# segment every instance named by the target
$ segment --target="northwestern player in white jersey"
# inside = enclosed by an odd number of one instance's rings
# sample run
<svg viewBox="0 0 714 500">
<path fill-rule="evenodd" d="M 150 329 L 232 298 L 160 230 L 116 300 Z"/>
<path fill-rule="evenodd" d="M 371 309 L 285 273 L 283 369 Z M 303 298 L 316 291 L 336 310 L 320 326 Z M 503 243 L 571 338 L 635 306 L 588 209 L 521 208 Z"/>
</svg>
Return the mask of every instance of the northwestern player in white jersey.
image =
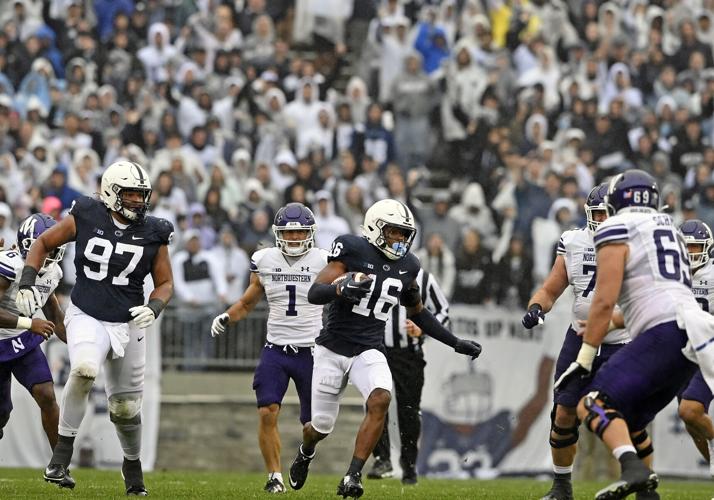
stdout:
<svg viewBox="0 0 714 500">
<path fill-rule="evenodd" d="M 361 471 L 381 434 L 392 393 L 392 378 L 384 352 L 385 323 L 393 307 L 403 304 L 407 309 L 407 316 L 426 334 L 454 348 L 456 352 L 477 358 L 482 348 L 476 342 L 456 338 L 423 306 L 416 279 L 420 269 L 419 261 L 409 250 L 416 233 L 414 217 L 406 205 L 396 200 L 387 199 L 376 202 L 366 212 L 362 229 L 364 238 L 346 234 L 335 239 L 326 266 L 319 274 L 309 291 L 308 300 L 314 304 L 330 304 L 325 325 L 316 340 L 312 392 L 312 420 L 304 426 L 302 444 L 290 468 L 289 478 L 292 489 L 301 489 L 307 478 L 309 465 L 315 454 L 315 445 L 333 431 L 341 396 L 349 380 L 355 385 L 366 401 L 367 411 L 357 436 L 352 461 L 337 490 L 338 495 L 357 498 L 362 495 Z"/>
<path fill-rule="evenodd" d="M 58 438 L 57 434 L 59 408 L 56 402 L 53 381 L 46 357 L 40 347 L 41 343 L 54 333 L 66 343 L 65 330 L 62 322 L 64 315 L 54 293 L 62 278 L 62 271 L 59 265 L 65 250 L 63 246 L 46 258 L 38 276 L 39 301 L 43 309 L 36 312 L 32 318 L 21 315 L 16 307 L 15 301 L 18 288 L 18 278 L 24 265 L 24 260 L 33 241 L 57 222 L 52 217 L 44 214 L 33 214 L 22 222 L 18 230 L 16 247 L 0 251 L 0 439 L 13 407 L 11 399 L 11 375 L 30 392 L 40 408 L 42 424 L 51 448 L 55 447 Z M 74 486 L 74 480 L 67 474 L 64 485 L 70 488 Z"/>
<path fill-rule="evenodd" d="M 309 290 L 317 275 L 327 265 L 327 251 L 315 247 L 316 224 L 312 211 L 301 203 L 289 203 L 276 212 L 273 228 L 277 247 L 260 249 L 251 257 L 251 275 L 249 285 L 242 297 L 225 312 L 213 320 L 211 333 L 214 337 L 224 332 L 227 325 L 244 319 L 254 308 L 264 293 L 268 301 L 269 311 L 267 330 L 267 341 L 262 351 L 254 376 L 253 388 L 256 394 L 259 417 L 259 443 L 268 473 L 268 480 L 264 488 L 268 493 L 282 493 L 286 491 L 281 474 L 280 453 L 281 444 L 277 425 L 280 408 L 290 380 L 294 382 L 300 401 L 300 421 L 304 425 L 310 420 L 311 412 L 310 396 L 313 366 L 312 352 L 316 337 L 322 326 L 323 306 L 310 304 L 307 298 Z"/>
<path fill-rule="evenodd" d="M 687 386 L 682 392 L 679 407 L 679 414 L 694 442 L 697 448 L 710 465 L 710 475 L 714 476 L 714 465 L 712 459 L 714 455 L 714 427 L 708 413 L 709 407 L 714 395 L 704 379 L 701 370 L 697 370 Z M 685 221 L 680 227 L 688 251 L 692 274 L 692 290 L 697 301 L 704 311 L 714 314 L 714 264 L 711 259 L 710 252 L 714 247 L 714 240 L 710 227 L 699 219 Z"/>
<path fill-rule="evenodd" d="M 594 235 L 598 227 L 608 217 L 604 201 L 608 186 L 605 182 L 591 189 L 585 204 L 587 227 L 563 232 L 557 246 L 557 255 L 552 269 L 542 286 L 530 299 L 528 310 L 522 321 L 525 328 L 530 329 L 543 322 L 545 315 L 570 284 L 574 297 L 571 319 L 556 365 L 554 380 L 558 379 L 575 359 L 582 344 L 582 338 L 578 333 L 579 323 L 586 320 L 592 299 L 596 278 L 596 265 Z M 563 387 L 554 390 L 554 405 L 551 414 L 550 446 L 553 463 L 554 479 L 551 489 L 541 500 L 573 500 L 571 476 L 577 447 L 579 422 L 576 413 L 576 408 L 580 399 L 587 391 L 588 379 L 580 379 Z M 605 338 L 593 365 L 593 373 L 630 339 L 624 329 L 613 329 Z"/>
<path fill-rule="evenodd" d="M 669 215 L 658 212 L 659 190 L 653 177 L 642 170 L 629 170 L 611 179 L 605 202 L 610 216 L 598 229 L 594 238 L 596 248 L 598 275 L 581 348 L 576 359 L 556 383 L 556 388 L 591 372 L 596 355 L 607 333 L 615 304 L 619 304 L 632 340 L 611 357 L 595 375 L 590 386 L 591 392 L 582 398 L 578 406 L 578 416 L 612 451 L 622 466 L 621 479 L 598 492 L 595 499 L 621 499 L 633 492 L 646 492 L 647 498 L 659 498 L 655 491 L 659 481 L 655 473 L 638 457 L 628 429 L 642 431 L 673 398 L 696 370 L 696 364 L 687 359 L 682 351 L 688 342 L 688 336 L 697 335 L 684 329 L 683 311 L 692 316 L 710 318 L 698 306 L 691 289 L 690 263 L 683 238 Z"/>
<path fill-rule="evenodd" d="M 147 173 L 137 163 L 121 160 L 109 166 L 102 176 L 100 201 L 86 196 L 78 198 L 64 219 L 40 235 L 30 248 L 19 285 L 17 307 L 24 315 L 31 315 L 39 306 L 39 284 L 37 274 L 46 256 L 69 241 L 76 241 L 75 253 L 76 281 L 65 316 L 70 364 L 70 373 L 63 391 L 60 407 L 59 440 L 44 474 L 45 481 L 62 485 L 72 456 L 74 440 L 85 413 L 89 394 L 100 367 L 104 365 L 110 420 L 114 423 L 124 456 L 122 471 L 127 495 L 146 496 L 140 459 L 141 443 L 141 412 L 146 352 L 145 329 L 153 323 L 173 295 L 173 282 L 168 246 L 173 234 L 173 226 L 168 221 L 146 215 L 152 188 Z M 145 304 L 144 281 L 151 274 L 155 289 Z"/>
</svg>

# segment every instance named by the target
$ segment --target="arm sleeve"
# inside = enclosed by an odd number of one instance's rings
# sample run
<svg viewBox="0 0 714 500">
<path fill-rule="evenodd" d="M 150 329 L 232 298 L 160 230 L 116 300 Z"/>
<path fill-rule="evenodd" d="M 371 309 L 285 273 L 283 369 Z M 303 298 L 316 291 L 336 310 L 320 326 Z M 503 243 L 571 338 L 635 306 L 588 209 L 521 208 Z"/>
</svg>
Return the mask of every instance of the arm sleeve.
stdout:
<svg viewBox="0 0 714 500">
<path fill-rule="evenodd" d="M 439 322 L 437 318 L 427 309 L 423 308 L 419 313 L 409 318 L 426 334 L 435 339 L 453 348 L 459 339 L 455 336 Z"/>
</svg>

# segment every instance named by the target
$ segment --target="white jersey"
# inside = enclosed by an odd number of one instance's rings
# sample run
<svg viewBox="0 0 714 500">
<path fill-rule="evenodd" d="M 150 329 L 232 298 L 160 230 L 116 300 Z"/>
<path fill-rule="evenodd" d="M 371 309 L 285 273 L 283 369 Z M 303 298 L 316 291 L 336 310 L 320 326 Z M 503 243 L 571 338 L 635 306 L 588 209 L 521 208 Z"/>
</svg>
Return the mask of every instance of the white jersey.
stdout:
<svg viewBox="0 0 714 500">
<path fill-rule="evenodd" d="M 696 300 L 704 311 L 714 314 L 714 265 L 711 259 L 707 263 L 694 272 L 692 279 L 692 290 Z"/>
<path fill-rule="evenodd" d="M 618 303 L 622 310 L 631 338 L 635 338 L 638 334 L 659 324 L 676 320 L 676 309 L 678 305 L 697 305 L 691 289 L 691 278 L 688 256 L 683 238 L 670 216 L 648 208 L 626 208 L 609 218 L 600 225 L 594 237 L 596 248 L 612 243 L 624 243 L 628 245 L 629 253 L 625 266 L 623 281 Z"/>
<path fill-rule="evenodd" d="M 557 254 L 564 257 L 568 281 L 571 286 L 574 298 L 571 317 L 571 324 L 574 329 L 578 330 L 578 320 L 587 321 L 594 292 L 596 277 L 596 256 L 593 238 L 589 230 L 583 228 L 565 231 L 562 235 L 557 246 Z M 629 335 L 626 329 L 617 329 L 608 333 L 602 343 L 615 344 L 629 342 Z"/>
<path fill-rule="evenodd" d="M 317 274 L 326 266 L 328 251 L 312 247 L 306 254 L 296 258 L 288 258 L 276 247 L 262 249 L 254 253 L 251 259 L 251 272 L 257 273 L 265 292 L 269 307 L 267 330 L 267 341 L 280 345 L 308 346 L 312 345 L 322 326 L 323 306 L 310 304 L 307 299 L 308 292 Z"/>
<path fill-rule="evenodd" d="M 20 276 L 25 263 L 17 250 L 9 249 L 0 251 L 0 275 L 12 282 L 0 301 L 0 308 L 13 314 L 19 316 L 20 314 L 16 306 L 16 297 L 19 287 L 17 278 Z M 61 268 L 58 264 L 53 263 L 48 270 L 37 277 L 36 285 L 42 296 L 42 305 L 46 303 L 49 297 L 59 285 L 63 275 Z M 0 329 L 0 340 L 13 338 L 19 335 L 25 331 L 24 329 L 8 328 Z M 45 317 L 40 308 L 32 317 L 41 318 Z"/>
</svg>

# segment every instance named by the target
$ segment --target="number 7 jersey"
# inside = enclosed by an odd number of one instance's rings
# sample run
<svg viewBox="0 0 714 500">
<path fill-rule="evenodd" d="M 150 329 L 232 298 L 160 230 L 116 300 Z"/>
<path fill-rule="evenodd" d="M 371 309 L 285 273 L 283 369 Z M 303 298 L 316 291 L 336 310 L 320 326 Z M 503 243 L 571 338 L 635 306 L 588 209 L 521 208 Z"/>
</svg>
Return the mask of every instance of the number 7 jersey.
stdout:
<svg viewBox="0 0 714 500">
<path fill-rule="evenodd" d="M 653 209 L 645 208 L 625 208 L 615 215 L 610 217 L 599 226 L 594 238 L 597 251 L 607 244 L 618 243 L 628 244 L 629 252 L 625 265 L 623 281 L 618 302 L 623 312 L 628 331 L 633 339 L 640 333 L 659 324 L 676 320 L 676 308 L 678 304 L 689 302 L 696 304 L 691 288 L 690 266 L 685 244 L 682 236 L 669 215 L 660 213 Z"/>
<path fill-rule="evenodd" d="M 88 197 L 79 197 L 69 212 L 74 217 L 76 226 L 75 249 L 76 282 L 71 294 L 72 303 L 85 313 L 101 321 L 125 323 L 131 320 L 130 308 L 145 303 L 143 286 L 145 277 L 151 272 L 154 259 L 161 245 L 168 245 L 173 235 L 173 225 L 164 219 L 148 216 L 123 228 L 116 225 L 108 209 L 101 201 Z"/>
</svg>

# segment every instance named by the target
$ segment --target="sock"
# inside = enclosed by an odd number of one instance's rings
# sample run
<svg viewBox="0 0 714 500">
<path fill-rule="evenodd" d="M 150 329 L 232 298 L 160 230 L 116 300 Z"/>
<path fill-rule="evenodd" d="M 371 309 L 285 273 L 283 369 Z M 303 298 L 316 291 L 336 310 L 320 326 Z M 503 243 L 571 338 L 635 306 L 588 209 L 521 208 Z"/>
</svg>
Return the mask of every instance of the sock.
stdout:
<svg viewBox="0 0 714 500">
<path fill-rule="evenodd" d="M 622 463 L 621 459 L 625 454 L 630 453 L 634 454 L 636 458 L 636 450 L 634 446 L 630 445 L 624 445 L 615 448 L 612 452 L 615 458 L 619 460 Z"/>
<path fill-rule="evenodd" d="M 65 436 L 60 434 L 58 437 L 58 441 L 54 449 L 50 464 L 61 464 L 66 468 L 69 466 L 73 452 L 73 446 L 75 438 L 74 436 Z"/>
<path fill-rule="evenodd" d="M 309 448 L 303 444 L 300 446 L 300 450 L 302 454 L 310 458 L 314 457 L 315 451 L 315 450 L 314 446 Z"/>
<path fill-rule="evenodd" d="M 353 456 L 351 463 L 347 472 L 348 476 L 350 474 L 362 473 L 361 472 L 365 463 L 365 460 L 361 459 L 358 458 Z"/>
<path fill-rule="evenodd" d="M 283 478 L 281 472 L 272 472 L 268 474 L 269 479 L 278 479 L 282 484 L 283 482 Z"/>
<path fill-rule="evenodd" d="M 561 466 L 553 465 L 554 476 L 557 478 L 561 477 L 569 480 L 571 476 L 573 468 L 573 465 L 567 466 Z"/>
<path fill-rule="evenodd" d="M 60 435 L 69 436 L 73 437 L 77 435 L 78 430 L 85 414 L 89 395 L 94 379 L 71 374 L 70 375 L 63 390 L 60 405 L 60 416 L 58 430 Z"/>
<path fill-rule="evenodd" d="M 141 421 L 137 423 L 114 423 L 115 427 L 125 458 L 132 461 L 140 459 L 141 443 Z"/>
</svg>

